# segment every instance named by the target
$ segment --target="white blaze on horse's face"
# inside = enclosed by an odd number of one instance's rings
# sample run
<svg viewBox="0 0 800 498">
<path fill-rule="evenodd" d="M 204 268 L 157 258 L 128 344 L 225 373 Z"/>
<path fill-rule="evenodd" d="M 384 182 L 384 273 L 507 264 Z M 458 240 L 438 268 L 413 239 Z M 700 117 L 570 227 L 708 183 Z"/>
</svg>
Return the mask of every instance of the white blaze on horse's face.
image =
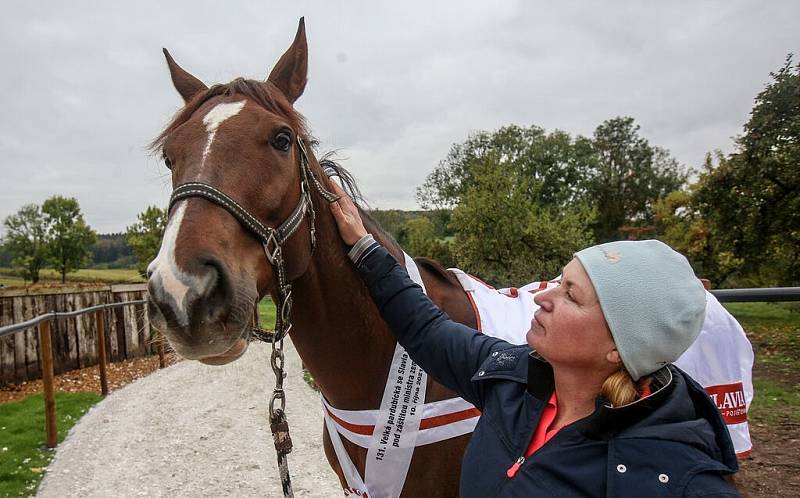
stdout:
<svg viewBox="0 0 800 498">
<path fill-rule="evenodd" d="M 181 225 L 189 200 L 183 200 L 178 202 L 165 230 L 158 256 L 149 264 L 148 271 L 159 283 L 159 290 L 174 301 L 172 309 L 178 322 L 182 326 L 188 326 L 189 319 L 187 312 L 190 303 L 186 302 L 187 295 L 197 294 L 210 285 L 212 276 L 207 273 L 200 277 L 183 271 L 178 264 L 176 258 L 176 244 Z M 245 107 L 245 100 L 241 101 L 217 104 L 205 115 L 203 119 L 208 135 L 202 159 L 201 170 L 210 152 L 217 130 L 223 122 L 236 115 Z"/>
<path fill-rule="evenodd" d="M 202 288 L 208 284 L 207 278 L 199 278 L 182 271 L 178 265 L 175 254 L 176 242 L 188 202 L 188 200 L 181 200 L 176 205 L 175 210 L 166 227 L 158 255 L 148 266 L 148 272 L 160 282 L 161 291 L 172 299 L 176 305 L 172 308 L 175 313 L 175 317 L 182 326 L 188 326 L 188 316 L 186 312 L 187 307 L 184 301 L 190 288 Z"/>
<path fill-rule="evenodd" d="M 206 127 L 208 133 L 208 137 L 202 158 L 201 171 L 210 152 L 212 144 L 218 128 L 224 121 L 238 114 L 244 107 L 246 102 L 243 99 L 242 101 L 226 103 L 220 103 L 213 108 L 204 116 L 203 121 Z"/>
</svg>

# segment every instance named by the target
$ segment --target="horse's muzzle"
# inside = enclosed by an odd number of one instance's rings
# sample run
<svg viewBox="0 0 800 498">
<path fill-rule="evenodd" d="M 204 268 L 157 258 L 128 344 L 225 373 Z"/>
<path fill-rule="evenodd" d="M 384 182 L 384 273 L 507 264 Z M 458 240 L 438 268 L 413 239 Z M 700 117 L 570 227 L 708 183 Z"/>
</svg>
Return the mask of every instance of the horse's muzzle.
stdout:
<svg viewBox="0 0 800 498">
<path fill-rule="evenodd" d="M 227 273 L 220 263 L 209 259 L 198 265 L 189 273 L 157 264 L 150 267 L 148 284 L 149 298 L 148 306 L 153 326 L 165 335 L 176 352 L 187 359 L 203 360 L 218 357 L 220 364 L 238 358 L 245 350 L 246 329 L 251 305 L 246 299 L 236 302 L 236 296 L 244 293 L 234 291 Z"/>
</svg>

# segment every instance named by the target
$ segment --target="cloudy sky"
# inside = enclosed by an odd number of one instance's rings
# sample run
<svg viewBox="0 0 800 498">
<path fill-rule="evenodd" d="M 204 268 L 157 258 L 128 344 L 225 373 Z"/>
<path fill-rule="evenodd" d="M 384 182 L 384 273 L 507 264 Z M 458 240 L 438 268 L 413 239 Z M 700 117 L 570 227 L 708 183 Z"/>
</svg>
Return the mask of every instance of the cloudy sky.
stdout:
<svg viewBox="0 0 800 498">
<path fill-rule="evenodd" d="M 167 47 L 180 64 L 207 83 L 226 82 L 238 76 L 263 79 L 293 38 L 299 16 L 306 17 L 310 56 L 308 86 L 297 106 L 306 116 L 323 150 L 339 149 L 373 207 L 415 209 L 414 191 L 454 143 L 464 140 L 470 132 L 514 123 L 589 135 L 602 120 L 619 115 L 634 116 L 651 143 L 665 147 L 683 164 L 698 166 L 709 149 L 730 152 L 757 95 L 789 52 L 800 53 L 800 1 L 641 2 L 427 1 L 380 2 L 370 1 L 149 2 L 53 2 L 5 2 L 0 20 L 0 110 L 0 220 L 25 204 L 40 203 L 54 193 L 77 197 L 89 224 L 100 232 L 122 231 L 149 204 L 165 205 L 171 188 L 162 163 L 148 154 L 145 147 L 182 103 L 171 84 L 160 47 Z"/>
</svg>

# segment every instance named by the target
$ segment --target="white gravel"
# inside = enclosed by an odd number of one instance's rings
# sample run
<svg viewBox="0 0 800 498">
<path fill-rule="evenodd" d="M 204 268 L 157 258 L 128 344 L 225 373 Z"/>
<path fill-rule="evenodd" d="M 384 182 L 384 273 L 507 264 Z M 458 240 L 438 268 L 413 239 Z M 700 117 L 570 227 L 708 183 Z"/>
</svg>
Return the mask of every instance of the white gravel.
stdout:
<svg viewBox="0 0 800 498">
<path fill-rule="evenodd" d="M 73 428 L 64 442 L 60 445 L 39 489 L 38 497 L 219 497 L 282 496 L 274 448 L 266 414 L 269 395 L 274 385 L 274 377 L 269 366 L 269 345 L 254 343 L 242 358 L 225 366 L 213 367 L 190 361 L 184 361 L 155 373 L 113 393 L 92 408 Z M 291 343 L 286 340 L 286 366 L 287 416 L 294 446 L 288 460 L 295 496 L 324 498 L 342 496 L 342 490 L 324 455 L 322 444 L 322 418 L 319 397 L 302 379 L 301 363 Z"/>
</svg>

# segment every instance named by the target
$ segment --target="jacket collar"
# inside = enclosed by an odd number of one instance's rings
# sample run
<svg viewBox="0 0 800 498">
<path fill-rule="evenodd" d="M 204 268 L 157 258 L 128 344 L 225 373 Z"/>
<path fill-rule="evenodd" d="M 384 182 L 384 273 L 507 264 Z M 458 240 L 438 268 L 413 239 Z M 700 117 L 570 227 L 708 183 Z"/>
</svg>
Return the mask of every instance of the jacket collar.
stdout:
<svg viewBox="0 0 800 498">
<path fill-rule="evenodd" d="M 594 413 L 588 417 L 576 422 L 575 427 L 587 437 L 594 439 L 608 439 L 623 429 L 630 426 L 643 419 L 657 409 L 670 394 L 674 387 L 674 378 L 670 368 L 666 366 L 651 375 L 653 379 L 652 394 L 624 406 L 614 407 L 606 400 L 599 397 L 596 401 L 596 408 Z M 553 392 L 555 387 L 553 370 L 550 364 L 534 350 L 529 353 L 528 365 L 527 392 L 538 400 L 545 402 Z"/>
<path fill-rule="evenodd" d="M 552 368 L 550 364 L 534 350 L 531 350 L 528 356 L 527 391 L 534 397 L 541 401 L 547 401 L 554 390 L 554 376 Z"/>
<path fill-rule="evenodd" d="M 600 398 L 596 401 L 596 411 L 587 419 L 582 431 L 586 436 L 595 439 L 608 439 L 618 432 L 639 422 L 658 409 L 670 395 L 674 388 L 674 377 L 668 367 L 664 367 L 651 375 L 653 381 L 652 386 L 653 391 L 649 396 L 638 399 L 631 403 L 614 408 L 607 400 Z"/>
</svg>

